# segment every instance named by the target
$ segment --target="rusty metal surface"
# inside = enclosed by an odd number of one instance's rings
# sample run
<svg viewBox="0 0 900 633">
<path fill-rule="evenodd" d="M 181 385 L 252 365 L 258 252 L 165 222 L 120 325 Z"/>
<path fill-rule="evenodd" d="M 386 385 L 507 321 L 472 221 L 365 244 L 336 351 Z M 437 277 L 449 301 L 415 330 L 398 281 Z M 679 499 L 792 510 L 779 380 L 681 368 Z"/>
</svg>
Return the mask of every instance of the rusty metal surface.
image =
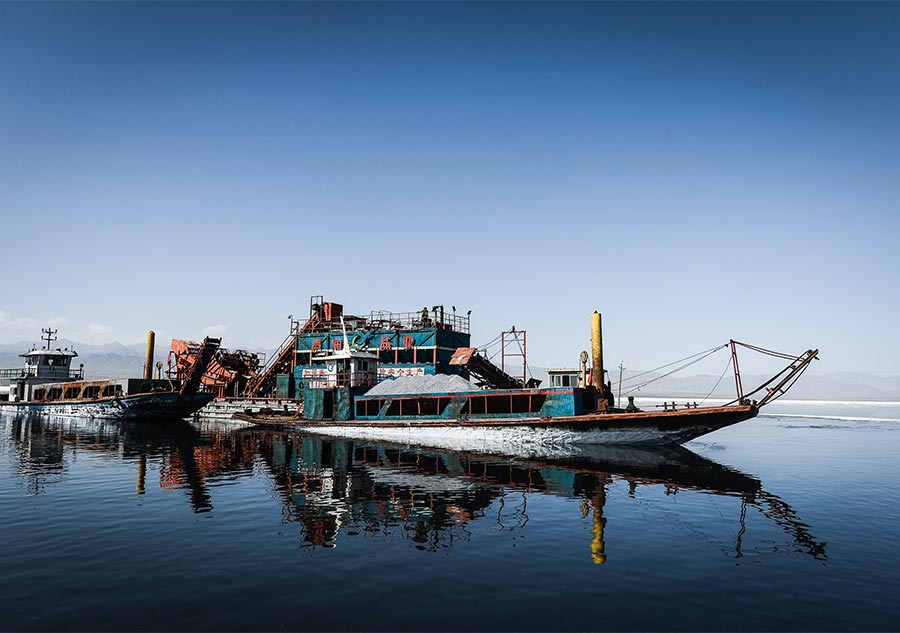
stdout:
<svg viewBox="0 0 900 633">
<path fill-rule="evenodd" d="M 247 383 L 257 374 L 262 361 L 262 355 L 239 349 L 230 350 L 221 347 L 210 362 L 201 380 L 205 391 L 215 393 L 217 397 L 238 396 L 244 392 Z M 196 359 L 202 343 L 186 340 L 172 339 L 167 375 L 174 379 L 184 380 Z"/>
<path fill-rule="evenodd" d="M 813 361 L 818 359 L 819 349 L 811 349 L 797 356 L 763 348 L 738 341 L 730 340 L 733 360 L 738 398 L 735 402 L 742 404 L 748 403 L 750 397 L 765 390 L 765 394 L 755 405 L 760 407 L 784 395 L 807 369 Z M 740 346 L 756 352 L 791 361 L 788 365 L 777 374 L 748 394 L 743 393 L 737 361 L 736 346 Z M 768 386 L 778 381 L 774 388 Z"/>
<path fill-rule="evenodd" d="M 461 347 L 456 350 L 452 356 L 450 362 L 451 365 L 466 365 L 474 354 L 478 352 L 477 348 L 467 347 L 463 348 Z"/>
<path fill-rule="evenodd" d="M 214 358 L 216 352 L 219 348 L 221 341 L 219 338 L 206 337 L 201 345 L 200 349 L 195 357 L 190 369 L 184 379 L 179 390 L 179 397 L 188 397 L 192 396 L 198 392 L 207 369 Z"/>
<path fill-rule="evenodd" d="M 526 330 L 518 330 L 513 325 L 510 330 L 501 331 L 501 363 L 500 367 L 503 372 L 520 381 L 523 386 L 528 380 L 527 374 L 528 370 L 527 361 L 527 334 Z M 521 376 L 516 373 L 512 373 L 511 361 L 515 367 L 518 367 L 518 362 L 521 362 L 521 368 L 522 372 Z M 521 359 L 521 361 L 513 361 L 513 359 Z"/>
<path fill-rule="evenodd" d="M 522 380 L 508 374 L 478 352 L 478 348 L 464 347 L 456 350 L 450 360 L 450 364 L 465 367 L 473 375 L 479 378 L 482 383 L 494 389 L 512 389 L 524 387 Z"/>
<path fill-rule="evenodd" d="M 92 400 L 103 398 L 111 398 L 123 395 L 124 391 L 120 382 L 115 380 L 95 380 L 93 381 L 84 381 L 57 383 L 51 383 L 35 386 L 30 402 L 78 401 L 87 399 Z M 78 390 L 77 394 L 66 396 L 72 390 Z M 110 390 L 118 393 L 100 395 Z M 53 398 L 58 392 L 58 396 Z"/>
<path fill-rule="evenodd" d="M 314 422 L 290 416 L 261 416 L 235 414 L 235 418 L 266 426 L 316 426 L 343 426 L 365 428 L 395 428 L 472 427 L 495 428 L 528 426 L 535 429 L 556 427 L 577 430 L 592 429 L 649 428 L 675 428 L 698 425 L 712 430 L 750 419 L 758 414 L 758 406 L 728 406 L 691 409 L 630 413 L 603 413 L 547 418 L 517 418 L 459 419 L 452 420 L 433 418 L 418 420 L 351 420 L 347 421 L 323 420 Z"/>
</svg>

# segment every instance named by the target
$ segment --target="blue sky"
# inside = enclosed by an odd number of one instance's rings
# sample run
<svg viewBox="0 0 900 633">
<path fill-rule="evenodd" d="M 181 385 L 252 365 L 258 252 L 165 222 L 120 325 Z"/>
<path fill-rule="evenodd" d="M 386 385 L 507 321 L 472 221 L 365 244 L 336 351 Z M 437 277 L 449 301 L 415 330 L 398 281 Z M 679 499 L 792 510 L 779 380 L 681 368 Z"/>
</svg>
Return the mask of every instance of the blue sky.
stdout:
<svg viewBox="0 0 900 633">
<path fill-rule="evenodd" d="M 223 332 L 226 346 L 274 346 L 285 336 L 288 314 L 303 314 L 310 294 L 323 294 L 357 314 L 374 309 L 410 310 L 442 303 L 473 311 L 474 343 L 485 343 L 511 324 L 529 330 L 529 359 L 539 366 L 571 365 L 588 345 L 590 311 L 603 312 L 607 362 L 648 368 L 734 338 L 791 351 L 822 348 L 818 370 L 896 372 L 900 215 L 900 4 L 894 3 L 365 3 L 120 3 L 4 3 L 0 3 L 0 206 L 5 290 L 0 301 L 0 343 L 36 339 L 41 326 L 53 322 L 63 335 L 87 342 L 137 341 L 152 327 L 162 339 Z"/>
</svg>

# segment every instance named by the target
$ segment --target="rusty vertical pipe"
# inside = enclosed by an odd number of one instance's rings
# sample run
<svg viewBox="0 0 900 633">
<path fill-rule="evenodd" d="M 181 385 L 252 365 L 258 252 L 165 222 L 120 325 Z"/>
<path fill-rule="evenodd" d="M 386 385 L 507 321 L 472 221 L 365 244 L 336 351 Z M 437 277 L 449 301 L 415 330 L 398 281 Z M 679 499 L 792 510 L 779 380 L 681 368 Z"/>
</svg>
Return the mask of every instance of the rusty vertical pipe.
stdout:
<svg viewBox="0 0 900 633">
<path fill-rule="evenodd" d="M 154 357 L 155 335 L 155 331 L 148 331 L 147 340 L 147 344 L 143 380 L 152 380 L 153 362 Z"/>
<path fill-rule="evenodd" d="M 592 384 L 602 391 L 604 387 L 602 344 L 602 336 L 601 315 L 595 310 L 591 316 L 592 352 Z"/>
<path fill-rule="evenodd" d="M 147 465 L 146 454 L 142 452 L 139 456 L 138 474 L 136 490 L 137 494 L 145 494 L 145 484 Z"/>
<path fill-rule="evenodd" d="M 592 500 L 593 512 L 591 533 L 592 537 L 590 545 L 592 560 L 594 564 L 604 564 L 607 559 L 605 552 L 605 542 L 604 535 L 606 520 L 603 514 L 606 498 L 606 492 L 605 487 L 600 487 Z"/>
</svg>

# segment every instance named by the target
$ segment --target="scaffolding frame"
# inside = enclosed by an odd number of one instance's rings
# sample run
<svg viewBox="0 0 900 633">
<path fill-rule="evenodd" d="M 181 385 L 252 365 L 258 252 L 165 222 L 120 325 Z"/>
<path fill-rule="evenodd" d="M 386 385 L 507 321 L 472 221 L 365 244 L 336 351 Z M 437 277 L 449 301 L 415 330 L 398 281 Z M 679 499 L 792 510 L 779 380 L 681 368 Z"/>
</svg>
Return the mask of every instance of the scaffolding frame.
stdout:
<svg viewBox="0 0 900 633">
<path fill-rule="evenodd" d="M 522 386 L 528 382 L 527 347 L 527 330 L 517 330 L 513 325 L 510 330 L 506 330 L 501 333 L 501 370 L 514 378 L 521 378 Z M 521 357 L 521 375 L 512 372 L 507 370 L 508 359 L 515 359 Z M 516 362 L 516 371 L 518 371 L 518 362 Z"/>
</svg>

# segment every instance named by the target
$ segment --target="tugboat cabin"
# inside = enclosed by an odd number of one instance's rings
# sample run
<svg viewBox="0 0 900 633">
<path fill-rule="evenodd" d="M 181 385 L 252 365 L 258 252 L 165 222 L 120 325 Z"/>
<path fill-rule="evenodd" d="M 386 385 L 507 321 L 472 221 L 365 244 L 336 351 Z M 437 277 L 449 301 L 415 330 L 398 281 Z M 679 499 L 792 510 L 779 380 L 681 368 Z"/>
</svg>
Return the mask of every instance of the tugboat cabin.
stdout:
<svg viewBox="0 0 900 633">
<path fill-rule="evenodd" d="M 584 387 L 579 369 L 573 368 L 551 368 L 547 370 L 548 374 L 548 382 L 551 387 Z"/>
<path fill-rule="evenodd" d="M 17 369 L 0 369 L 0 401 L 15 401 L 30 400 L 32 396 L 33 386 L 51 383 L 62 383 L 83 379 L 83 364 L 76 370 L 71 370 L 72 360 L 79 355 L 73 350 L 67 348 L 54 350 L 46 349 L 34 349 L 19 356 L 25 359 L 25 367 Z"/>
</svg>

